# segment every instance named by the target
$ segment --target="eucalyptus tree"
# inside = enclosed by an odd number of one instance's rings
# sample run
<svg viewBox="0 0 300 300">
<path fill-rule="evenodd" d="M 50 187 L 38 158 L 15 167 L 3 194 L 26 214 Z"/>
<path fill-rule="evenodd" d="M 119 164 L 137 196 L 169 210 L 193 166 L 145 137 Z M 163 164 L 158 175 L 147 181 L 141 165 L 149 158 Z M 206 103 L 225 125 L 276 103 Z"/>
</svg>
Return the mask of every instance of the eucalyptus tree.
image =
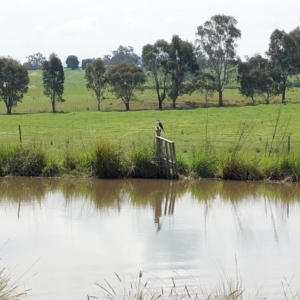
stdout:
<svg viewBox="0 0 300 300">
<path fill-rule="evenodd" d="M 298 53 L 296 40 L 294 39 L 292 35 L 277 29 L 271 34 L 270 39 L 269 48 L 267 54 L 270 58 L 270 60 L 278 70 L 281 78 L 282 88 L 282 103 L 285 99 L 287 85 L 288 81 L 288 77 L 295 73 L 294 67 L 297 61 L 297 53 Z"/>
<path fill-rule="evenodd" d="M 170 44 L 169 55 L 169 59 L 166 65 L 170 73 L 170 78 L 171 82 L 169 91 L 168 95 L 172 100 L 173 108 L 176 108 L 176 101 L 178 97 L 183 94 L 191 92 L 193 90 L 193 86 L 190 82 L 190 77 L 198 73 L 199 68 L 192 43 L 187 41 L 183 41 L 178 35 L 174 35 Z"/>
<path fill-rule="evenodd" d="M 241 31 L 236 26 L 237 22 L 235 18 L 231 16 L 220 15 L 213 16 L 201 26 L 197 28 L 196 36 L 197 36 L 196 42 L 199 46 L 202 52 L 206 55 L 207 61 L 207 67 L 215 79 L 217 89 L 219 96 L 219 106 L 223 106 L 223 92 L 230 80 L 236 76 L 237 62 L 238 58 L 236 52 L 237 45 L 236 41 L 241 38 Z"/>
<path fill-rule="evenodd" d="M 143 84 L 146 82 L 146 77 L 144 72 L 142 68 L 137 66 L 132 63 L 119 63 L 121 64 L 114 65 L 109 68 L 107 73 L 108 81 L 112 88 L 112 90 L 118 98 L 121 98 L 124 103 L 127 111 L 129 109 L 129 105 L 135 89 L 142 89 Z"/>
<path fill-rule="evenodd" d="M 64 80 L 65 80 L 63 67 L 60 59 L 55 53 L 51 53 L 49 59 L 50 60 L 46 60 L 43 65 L 43 71 L 42 78 L 43 80 L 44 94 L 49 97 L 51 102 L 52 108 L 52 112 L 55 113 L 56 111 L 56 101 L 64 102 L 63 96 L 64 88 Z"/>
<path fill-rule="evenodd" d="M 27 56 L 26 57 L 27 61 L 24 64 L 25 67 L 29 70 L 38 70 L 42 69 L 43 65 L 43 64 L 46 59 L 40 52 Z"/>
<path fill-rule="evenodd" d="M 240 92 L 243 96 L 252 98 L 253 102 L 255 97 L 259 97 L 267 104 L 269 104 L 271 100 L 282 92 L 281 79 L 281 74 L 267 58 L 263 58 L 260 54 L 256 54 L 245 62 L 241 62 L 238 67 L 238 78 L 237 78 L 240 83 Z"/>
<path fill-rule="evenodd" d="M 100 102 L 103 97 L 107 84 L 106 69 L 103 62 L 101 58 L 98 58 L 87 64 L 85 71 L 85 78 L 87 82 L 86 85 L 87 89 L 93 91 L 97 99 L 98 105 L 98 111 L 100 111 Z"/>
<path fill-rule="evenodd" d="M 201 72 L 194 80 L 194 88 L 203 96 L 205 100 L 205 104 L 207 105 L 210 98 L 212 98 L 216 89 L 216 85 L 214 76 L 209 73 L 203 72 Z"/>
<path fill-rule="evenodd" d="M 117 50 L 112 51 L 112 54 L 106 55 L 103 57 L 103 61 L 106 67 L 107 67 L 121 63 L 132 63 L 138 66 L 141 65 L 141 59 L 139 55 L 138 55 L 134 52 L 134 48 L 132 46 L 128 46 L 128 47 L 120 45 Z"/>
<path fill-rule="evenodd" d="M 69 55 L 66 60 L 67 69 L 68 68 L 69 68 L 73 70 L 76 69 L 78 69 L 79 63 L 78 57 L 74 55 Z"/>
<path fill-rule="evenodd" d="M 297 46 L 297 52 L 295 56 L 295 60 L 293 64 L 293 74 L 297 75 L 298 80 L 300 80 L 300 44 L 300 28 L 299 26 L 297 27 L 289 33 L 291 35 L 295 42 Z"/>
<path fill-rule="evenodd" d="M 168 67 L 170 46 L 169 43 L 164 40 L 159 40 L 152 45 L 148 44 L 143 47 L 142 53 L 142 57 L 143 67 L 147 70 L 154 85 L 157 95 L 158 101 L 158 105 L 159 109 L 162 109 L 162 101 L 166 98 L 169 91 L 170 83 L 169 85 L 170 75 L 170 71 Z"/>
<path fill-rule="evenodd" d="M 18 102 L 21 102 L 23 96 L 28 90 L 29 78 L 27 69 L 18 61 L 10 57 L 0 57 L 0 100 L 4 101 L 8 115 L 11 115 L 12 107 L 17 105 Z"/>
<path fill-rule="evenodd" d="M 92 59 L 93 58 L 88 58 L 86 59 L 82 59 L 81 66 L 82 70 L 85 70 L 87 65 L 88 64 L 93 62 L 94 58 Z"/>
</svg>

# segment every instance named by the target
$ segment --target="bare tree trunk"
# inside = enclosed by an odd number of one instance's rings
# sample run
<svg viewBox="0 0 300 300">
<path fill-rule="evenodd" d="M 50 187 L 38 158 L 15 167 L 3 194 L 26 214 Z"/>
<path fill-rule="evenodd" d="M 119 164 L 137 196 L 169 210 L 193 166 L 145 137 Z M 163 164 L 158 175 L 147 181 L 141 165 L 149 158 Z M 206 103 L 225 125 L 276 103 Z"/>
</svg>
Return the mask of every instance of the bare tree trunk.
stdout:
<svg viewBox="0 0 300 300">
<path fill-rule="evenodd" d="M 222 91 L 223 90 L 219 89 L 219 107 L 223 106 L 223 98 Z"/>
<path fill-rule="evenodd" d="M 176 98 L 171 99 L 173 100 L 173 108 L 176 109 Z"/>
<path fill-rule="evenodd" d="M 51 103 L 52 105 L 52 112 L 55 113 L 56 113 L 55 102 L 55 91 L 53 88 L 52 93 Z"/>
<path fill-rule="evenodd" d="M 100 111 L 100 99 L 98 99 L 98 111 Z"/>
<path fill-rule="evenodd" d="M 130 110 L 129 107 L 129 102 L 124 102 L 125 104 L 126 110 L 129 111 Z"/>
<path fill-rule="evenodd" d="M 285 101 L 286 89 L 286 79 L 284 79 L 283 82 L 282 98 L 282 103 L 286 102 Z"/>
<path fill-rule="evenodd" d="M 7 114 L 7 115 L 11 115 L 11 112 L 12 106 L 9 106 L 11 105 L 4 103 L 6 104 Z"/>
<path fill-rule="evenodd" d="M 159 107 L 159 109 L 162 109 L 162 100 L 160 99 L 158 99 Z"/>
<path fill-rule="evenodd" d="M 55 101 L 53 99 L 51 103 L 52 105 L 52 112 L 55 113 L 56 113 L 55 105 Z"/>
</svg>

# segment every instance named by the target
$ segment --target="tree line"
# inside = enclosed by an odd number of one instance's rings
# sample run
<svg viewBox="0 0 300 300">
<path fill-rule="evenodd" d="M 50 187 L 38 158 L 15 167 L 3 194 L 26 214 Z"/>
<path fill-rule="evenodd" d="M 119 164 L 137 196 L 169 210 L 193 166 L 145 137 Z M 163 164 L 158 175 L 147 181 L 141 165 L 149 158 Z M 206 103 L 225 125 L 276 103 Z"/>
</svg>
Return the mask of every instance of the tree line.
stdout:
<svg viewBox="0 0 300 300">
<path fill-rule="evenodd" d="M 126 110 L 130 110 L 130 102 L 135 90 L 143 88 L 146 81 L 155 90 L 157 97 L 159 110 L 163 108 L 163 101 L 167 98 L 171 99 L 173 108 L 176 108 L 176 101 L 180 95 L 192 93 L 198 91 L 204 96 L 206 101 L 216 93 L 218 94 L 218 105 L 223 106 L 223 92 L 233 80 L 239 82 L 239 91 L 245 98 L 251 98 L 254 104 L 257 98 L 262 99 L 267 104 L 276 96 L 281 94 L 284 103 L 287 88 L 290 84 L 289 77 L 296 76 L 300 81 L 300 26 L 288 33 L 282 30 L 276 29 L 271 35 L 268 49 L 265 57 L 257 53 L 243 61 L 237 55 L 237 42 L 241 37 L 241 32 L 237 27 L 237 21 L 233 16 L 216 15 L 197 28 L 195 44 L 183 40 L 177 35 L 173 35 L 170 42 L 161 39 L 152 44 L 143 45 L 141 57 L 135 53 L 133 47 L 127 47 L 121 46 L 110 55 L 95 59 L 89 58 L 82 60 L 81 66 L 85 71 L 86 87 L 94 93 L 98 103 L 98 111 L 105 92 L 108 86 L 114 94 L 124 102 Z M 26 57 L 28 61 L 22 64 L 10 57 L 0 57 L 0 100 L 4 100 L 7 110 L 7 115 L 11 113 L 12 106 L 16 105 L 28 90 L 29 80 L 27 69 L 42 69 L 44 94 L 50 98 L 54 113 L 56 101 L 63 101 L 64 81 L 64 70 L 61 60 L 53 52 L 47 60 L 40 52 Z M 76 55 L 69 55 L 66 60 L 67 68 L 79 69 L 79 61 Z"/>
</svg>

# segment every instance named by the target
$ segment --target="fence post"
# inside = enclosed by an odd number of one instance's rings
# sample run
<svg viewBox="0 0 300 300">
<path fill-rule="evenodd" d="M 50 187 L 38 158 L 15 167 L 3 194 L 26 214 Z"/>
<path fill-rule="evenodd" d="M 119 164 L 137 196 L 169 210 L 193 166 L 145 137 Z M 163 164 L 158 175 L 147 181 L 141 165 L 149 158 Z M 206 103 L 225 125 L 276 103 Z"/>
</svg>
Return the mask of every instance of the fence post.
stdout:
<svg viewBox="0 0 300 300">
<path fill-rule="evenodd" d="M 22 136 L 21 131 L 21 127 L 19 124 L 19 136 L 20 144 L 22 144 Z"/>
<path fill-rule="evenodd" d="M 287 150 L 289 154 L 290 152 L 290 136 L 288 136 L 288 141 Z"/>
</svg>

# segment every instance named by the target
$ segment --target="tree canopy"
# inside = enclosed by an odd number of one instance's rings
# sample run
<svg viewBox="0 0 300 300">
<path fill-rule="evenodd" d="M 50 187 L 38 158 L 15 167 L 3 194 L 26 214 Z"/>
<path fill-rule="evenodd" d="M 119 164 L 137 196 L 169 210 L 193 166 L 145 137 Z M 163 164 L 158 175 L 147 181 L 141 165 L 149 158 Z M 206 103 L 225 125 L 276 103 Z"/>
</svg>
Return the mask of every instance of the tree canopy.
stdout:
<svg viewBox="0 0 300 300">
<path fill-rule="evenodd" d="M 76 69 L 78 69 L 79 63 L 78 57 L 74 55 L 69 55 L 66 60 L 67 68 L 69 68 L 73 70 Z"/>
<path fill-rule="evenodd" d="M 83 71 L 84 69 L 85 71 L 87 64 L 92 63 L 94 59 L 90 58 L 86 58 L 88 59 L 83 59 L 81 63 L 81 67 Z"/>
<path fill-rule="evenodd" d="M 255 97 L 260 97 L 267 105 L 277 95 L 278 95 L 282 92 L 282 88 L 280 84 L 281 78 L 280 74 L 271 62 L 267 58 L 263 58 L 260 54 L 256 54 L 245 62 L 240 63 L 238 67 L 238 80 L 240 83 L 240 91 L 243 96 L 252 98 L 253 102 Z"/>
<path fill-rule="evenodd" d="M 100 111 L 100 102 L 103 97 L 104 92 L 106 88 L 107 84 L 106 69 L 103 62 L 101 58 L 92 61 L 92 63 L 87 64 L 87 66 L 85 70 L 85 78 L 87 82 L 86 85 L 87 89 L 91 90 L 95 93 L 98 103 L 98 111 Z"/>
<path fill-rule="evenodd" d="M 210 20 L 205 22 L 204 25 L 198 27 L 196 34 L 197 38 L 196 41 L 202 51 L 206 56 L 207 60 L 207 66 L 214 77 L 215 78 L 217 90 L 219 94 L 219 106 L 223 106 L 223 92 L 231 78 L 232 78 L 236 75 L 237 59 L 236 49 L 237 47 L 236 40 L 241 38 L 241 31 L 236 26 L 237 22 L 235 18 L 231 16 L 221 15 L 214 15 Z"/>
<path fill-rule="evenodd" d="M 28 90 L 29 78 L 27 70 L 21 63 L 14 59 L 10 57 L 0 57 L 0 100 L 3 100 L 6 106 L 8 116 L 11 113 L 12 107 L 17 105 L 18 102 L 21 102 L 23 96 Z"/>
<path fill-rule="evenodd" d="M 138 55 L 134 52 L 134 48 L 132 46 L 128 46 L 128 47 L 120 45 L 117 50 L 112 51 L 112 55 L 106 55 L 103 57 L 103 61 L 106 67 L 110 67 L 110 66 L 125 62 L 128 63 L 132 63 L 138 66 L 141 65 L 141 59 L 139 55 Z"/>
<path fill-rule="evenodd" d="M 297 44 L 295 40 L 291 34 L 287 34 L 285 31 L 281 31 L 277 29 L 271 34 L 270 39 L 269 48 L 267 54 L 270 58 L 271 63 L 273 63 L 279 73 L 281 78 L 282 88 L 282 102 L 284 102 L 288 79 L 290 75 L 294 74 L 295 70 L 294 66 L 297 64 L 298 53 L 297 48 Z"/>
<path fill-rule="evenodd" d="M 60 59 L 55 53 L 51 53 L 49 59 L 44 62 L 43 69 L 43 75 L 42 73 L 43 80 L 44 94 L 49 97 L 52 105 L 52 112 L 55 113 L 56 111 L 56 101 L 64 102 L 64 100 L 62 96 L 64 91 L 64 80 L 65 80 L 63 67 Z"/>
<path fill-rule="evenodd" d="M 149 73 L 151 79 L 152 79 L 153 83 L 158 99 L 159 109 L 162 109 L 162 102 L 168 96 L 170 86 L 169 82 L 170 78 L 170 71 L 168 67 L 168 64 L 170 56 L 169 51 L 170 53 L 170 47 L 169 43 L 163 40 L 158 40 L 154 45 L 148 44 L 143 47 L 142 56 L 143 66 Z"/>
<path fill-rule="evenodd" d="M 38 53 L 30 55 L 26 57 L 27 61 L 22 65 L 28 69 L 26 70 L 38 70 L 42 69 L 43 65 L 43 64 L 46 59 L 39 51 Z"/>
<path fill-rule="evenodd" d="M 193 89 L 190 83 L 185 82 L 188 78 L 189 75 L 196 75 L 199 69 L 194 51 L 194 48 L 191 42 L 183 41 L 178 35 L 174 35 L 170 44 L 169 61 L 166 65 L 171 75 L 171 85 L 168 96 L 172 99 L 173 108 L 176 108 L 176 101 L 179 95 L 181 95 L 185 93 L 189 93 Z"/>
<path fill-rule="evenodd" d="M 122 63 L 112 66 L 108 70 L 108 80 L 111 86 L 112 86 L 112 90 L 118 98 L 121 98 L 124 103 L 127 111 L 129 109 L 129 104 L 132 97 L 135 89 L 142 89 L 142 85 L 146 82 L 146 77 L 142 68 L 137 66 L 132 63 Z"/>
</svg>

